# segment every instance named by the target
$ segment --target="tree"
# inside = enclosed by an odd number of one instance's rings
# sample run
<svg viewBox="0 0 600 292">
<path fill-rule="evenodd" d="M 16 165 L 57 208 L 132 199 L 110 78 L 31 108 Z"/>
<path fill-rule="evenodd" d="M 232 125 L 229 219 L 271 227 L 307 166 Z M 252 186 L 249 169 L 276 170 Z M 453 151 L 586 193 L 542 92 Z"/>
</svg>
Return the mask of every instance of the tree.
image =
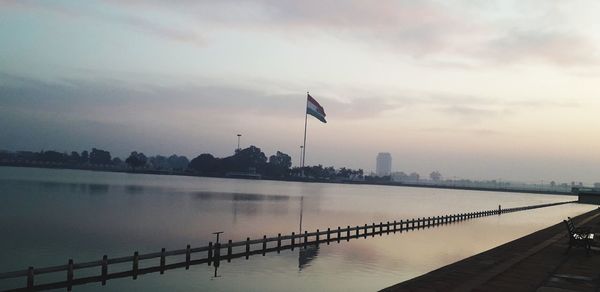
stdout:
<svg viewBox="0 0 600 292">
<path fill-rule="evenodd" d="M 227 160 L 226 164 L 232 163 L 233 170 L 242 172 L 249 171 L 252 169 L 260 173 L 264 168 L 267 162 L 267 158 L 265 154 L 261 150 L 261 149 L 255 146 L 250 146 L 250 147 L 243 149 L 239 151 L 232 157 L 234 159 Z"/>
<path fill-rule="evenodd" d="M 134 150 L 126 160 L 125 162 L 135 171 L 135 168 L 138 167 L 144 166 L 147 162 L 147 158 L 142 152 L 138 153 Z"/>
<path fill-rule="evenodd" d="M 216 174 L 218 163 L 218 159 L 212 155 L 207 153 L 204 153 L 191 160 L 189 167 L 204 175 L 212 175 Z"/>
<path fill-rule="evenodd" d="M 183 171 L 188 168 L 188 166 L 190 162 L 187 157 L 183 156 L 178 156 L 174 154 L 167 159 L 167 160 L 169 167 L 174 170 Z"/>
<path fill-rule="evenodd" d="M 111 157 L 110 152 L 104 150 L 93 148 L 90 154 L 89 155 L 89 162 L 92 164 L 99 164 L 101 165 L 110 164 L 112 160 Z"/>
<path fill-rule="evenodd" d="M 163 170 L 168 169 L 170 168 L 168 164 L 167 159 L 165 156 L 160 155 L 156 155 L 156 156 L 149 157 L 148 161 L 152 168 L 158 170 Z"/>
<path fill-rule="evenodd" d="M 434 171 L 430 173 L 430 178 L 435 182 L 439 182 L 442 178 L 442 176 L 440 172 L 438 171 Z"/>
<path fill-rule="evenodd" d="M 267 174 L 274 177 L 287 177 L 289 174 L 290 168 L 292 164 L 290 156 L 284 153 L 277 151 L 276 155 L 270 156 L 267 166 Z"/>
<path fill-rule="evenodd" d="M 42 151 L 37 155 L 37 159 L 41 161 L 51 162 L 58 163 L 63 163 L 68 161 L 68 155 L 55 151 Z"/>
<path fill-rule="evenodd" d="M 84 164 L 89 162 L 89 154 L 87 150 L 83 150 L 85 151 L 82 151 L 81 156 L 81 163 L 83 163 Z"/>
<path fill-rule="evenodd" d="M 414 172 L 413 172 L 409 175 L 409 179 L 414 182 L 418 182 L 420 178 L 420 175 L 418 173 Z"/>
<path fill-rule="evenodd" d="M 405 173 L 402 171 L 398 172 L 396 172 L 391 174 L 392 180 L 395 181 L 401 182 L 405 182 L 409 180 L 409 176 Z"/>
<path fill-rule="evenodd" d="M 116 166 L 120 166 L 124 163 L 123 162 L 119 157 L 114 157 L 112 160 L 112 164 Z"/>
<path fill-rule="evenodd" d="M 75 151 L 72 151 L 69 157 L 69 162 L 74 163 L 76 164 L 81 162 L 81 157 L 79 153 Z"/>
</svg>

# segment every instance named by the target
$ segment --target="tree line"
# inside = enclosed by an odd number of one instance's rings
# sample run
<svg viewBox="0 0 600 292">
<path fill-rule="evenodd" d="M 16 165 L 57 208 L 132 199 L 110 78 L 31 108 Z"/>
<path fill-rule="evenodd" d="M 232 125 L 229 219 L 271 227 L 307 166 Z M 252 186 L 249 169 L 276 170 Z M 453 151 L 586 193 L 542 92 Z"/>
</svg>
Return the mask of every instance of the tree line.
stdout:
<svg viewBox="0 0 600 292">
<path fill-rule="evenodd" d="M 96 148 L 92 148 L 92 151 L 84 150 L 80 152 L 72 151 L 70 153 L 51 150 L 46 151 L 42 150 L 38 152 L 28 151 L 20 151 L 14 152 L 0 151 L 0 159 L 5 160 L 23 163 L 33 163 L 40 162 L 73 167 L 106 167 L 108 166 L 125 168 L 129 167 L 133 169 L 142 168 L 156 170 L 186 171 L 189 164 L 188 158 L 184 156 L 179 156 L 174 154 L 168 157 L 160 155 L 146 157 L 143 153 L 134 151 L 130 155 L 125 161 L 118 157 L 113 157 L 109 151 Z"/>
<path fill-rule="evenodd" d="M 283 179 L 293 177 L 300 177 L 323 180 L 342 179 L 363 179 L 363 169 L 355 170 L 343 167 L 336 170 L 333 166 L 325 167 L 321 165 L 300 167 L 292 167 L 292 159 L 288 154 L 278 151 L 275 154 L 268 157 L 257 146 L 251 146 L 247 148 L 237 150 L 233 155 L 222 158 L 215 157 L 211 154 L 207 153 L 202 154 L 191 160 L 189 168 L 199 174 L 206 176 L 226 176 L 234 172 L 238 173 L 259 174 L 265 177 Z"/>
<path fill-rule="evenodd" d="M 86 150 L 82 151 L 62 152 L 52 150 L 35 152 L 29 151 L 20 151 L 14 152 L 0 151 L 0 160 L 9 160 L 24 163 L 38 162 L 51 163 L 58 166 L 73 167 L 111 167 L 129 169 L 133 171 L 175 171 L 204 176 L 224 177 L 233 174 L 254 174 L 269 178 L 282 179 L 298 177 L 322 180 L 364 180 L 364 173 L 362 169 L 356 170 L 344 167 L 336 169 L 332 166 L 325 167 L 321 165 L 300 167 L 292 167 L 292 160 L 290 155 L 279 151 L 269 157 L 256 146 L 251 146 L 244 149 L 237 149 L 233 155 L 220 158 L 208 153 L 201 154 L 190 161 L 187 157 L 174 154 L 168 157 L 160 155 L 148 156 L 138 151 L 132 151 L 128 157 L 124 159 L 114 156 L 108 151 L 102 149 L 94 148 L 90 151 Z"/>
</svg>

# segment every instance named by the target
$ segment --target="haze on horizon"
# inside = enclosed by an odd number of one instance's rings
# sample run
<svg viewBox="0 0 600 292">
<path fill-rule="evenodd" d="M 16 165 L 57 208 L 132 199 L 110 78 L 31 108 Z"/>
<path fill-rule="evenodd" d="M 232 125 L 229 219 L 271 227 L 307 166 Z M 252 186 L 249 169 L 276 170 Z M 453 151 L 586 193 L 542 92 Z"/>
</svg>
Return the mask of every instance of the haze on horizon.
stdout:
<svg viewBox="0 0 600 292">
<path fill-rule="evenodd" d="M 307 89 L 324 106 L 329 123 L 323 124 L 309 117 L 306 164 L 334 165 L 373 170 L 377 152 L 391 152 L 394 171 L 416 171 L 425 176 L 435 169 L 447 177 L 533 181 L 547 180 L 595 182 L 600 168 L 600 110 L 598 103 L 600 72 L 599 56 L 600 38 L 599 1 L 376 1 L 277 1 L 266 0 L 188 1 L 57 1 L 0 0 L 0 149 L 68 151 L 100 147 L 122 157 L 134 150 L 150 154 L 183 154 L 191 158 L 206 152 L 222 157 L 231 154 L 236 145 L 236 133 L 242 133 L 242 146 L 256 145 L 269 155 L 279 150 L 291 155 L 297 164 L 302 137 Z"/>
</svg>

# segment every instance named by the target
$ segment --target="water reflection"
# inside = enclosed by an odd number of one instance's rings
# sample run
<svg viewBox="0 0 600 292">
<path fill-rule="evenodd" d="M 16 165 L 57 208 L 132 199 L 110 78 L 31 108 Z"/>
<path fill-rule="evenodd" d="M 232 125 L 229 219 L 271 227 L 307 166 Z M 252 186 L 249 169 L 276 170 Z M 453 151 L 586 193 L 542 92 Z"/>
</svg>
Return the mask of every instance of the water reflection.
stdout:
<svg viewBox="0 0 600 292">
<path fill-rule="evenodd" d="M 125 186 L 125 192 L 132 195 L 141 194 L 142 194 L 145 192 L 145 188 L 143 186 L 139 185 L 129 185 Z"/>
<path fill-rule="evenodd" d="M 304 268 L 305 268 L 310 266 L 310 262 L 314 260 L 318 257 L 319 251 L 319 246 L 318 244 L 316 245 L 312 245 L 304 247 L 306 248 L 302 248 L 299 250 L 298 259 L 298 267 L 301 272 Z"/>
<path fill-rule="evenodd" d="M 97 195 L 100 194 L 105 194 L 109 192 L 109 185 L 105 184 L 89 184 L 87 185 L 88 189 L 88 193 Z"/>
<path fill-rule="evenodd" d="M 144 253 L 183 248 L 187 244 L 202 246 L 215 239 L 211 233 L 217 230 L 226 232 L 223 239 L 236 241 L 301 231 L 361 225 L 365 223 L 496 208 L 501 203 L 503 208 L 568 200 L 572 197 L 451 190 L 419 189 L 398 187 L 259 181 L 76 171 L 0 167 L 0 234 L 4 235 L 0 241 L 0 271 L 20 270 L 30 265 L 38 267 L 62 264 L 68 257 L 80 262 L 100 259 L 105 253 L 111 257 L 128 256 L 135 250 Z M 109 283 L 108 290 L 183 291 L 199 290 L 213 291 L 252 290 L 256 291 L 335 290 L 372 291 L 418 275 L 544 227 L 591 209 L 591 206 L 569 205 L 475 220 L 460 224 L 391 236 L 385 236 L 328 245 L 322 244 L 316 249 L 300 255 L 301 248 L 276 255 L 253 257 L 251 263 L 240 259 L 220 266 L 217 273 L 227 280 L 210 281 L 214 266 L 196 265 L 193 273 L 175 269 L 164 275 L 144 275 L 144 281 L 118 280 Z M 108 291 L 99 285 L 85 285 L 75 289 L 79 291 Z M 302 229 L 298 227 L 301 209 L 303 213 Z"/>
<path fill-rule="evenodd" d="M 287 201 L 291 198 L 289 196 L 279 195 L 270 195 L 250 193 L 234 193 L 212 192 L 197 192 L 193 193 L 193 197 L 197 199 L 204 200 L 215 200 L 238 201 Z"/>
</svg>

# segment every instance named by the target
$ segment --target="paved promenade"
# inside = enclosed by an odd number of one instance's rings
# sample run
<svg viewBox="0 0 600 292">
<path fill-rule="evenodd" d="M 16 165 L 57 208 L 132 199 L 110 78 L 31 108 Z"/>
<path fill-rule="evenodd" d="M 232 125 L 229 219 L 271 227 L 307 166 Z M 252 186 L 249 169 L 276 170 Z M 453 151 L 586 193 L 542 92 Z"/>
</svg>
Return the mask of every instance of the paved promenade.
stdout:
<svg viewBox="0 0 600 292">
<path fill-rule="evenodd" d="M 568 244 L 568 238 L 565 226 L 563 222 L 487 251 L 433 271 L 421 276 L 395 285 L 382 290 L 387 292 L 398 291 L 521 291 L 555 292 L 562 291 L 600 291 L 600 249 L 592 251 L 588 256 L 583 248 L 573 247 L 569 253 L 565 254 Z M 600 233 L 600 208 L 573 218 L 575 226 L 591 226 L 595 233 Z"/>
</svg>

